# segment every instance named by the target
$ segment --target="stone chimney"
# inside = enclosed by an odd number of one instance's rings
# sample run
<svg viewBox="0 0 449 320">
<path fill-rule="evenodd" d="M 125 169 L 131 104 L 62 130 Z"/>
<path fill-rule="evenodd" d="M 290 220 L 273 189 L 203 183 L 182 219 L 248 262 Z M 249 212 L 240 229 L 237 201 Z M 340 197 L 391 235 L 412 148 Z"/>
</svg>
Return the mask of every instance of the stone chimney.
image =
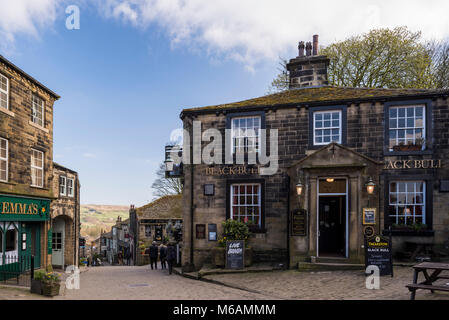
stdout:
<svg viewBox="0 0 449 320">
<path fill-rule="evenodd" d="M 319 55 L 319 48 L 318 35 L 313 35 L 313 42 L 307 42 L 305 46 L 303 41 L 299 42 L 298 48 L 299 52 L 298 57 L 291 59 L 287 65 L 287 69 L 289 72 L 289 88 L 291 89 L 307 87 L 314 87 L 328 85 L 327 69 L 330 61 L 326 56 Z M 305 48 L 305 54 L 303 53 Z"/>
</svg>

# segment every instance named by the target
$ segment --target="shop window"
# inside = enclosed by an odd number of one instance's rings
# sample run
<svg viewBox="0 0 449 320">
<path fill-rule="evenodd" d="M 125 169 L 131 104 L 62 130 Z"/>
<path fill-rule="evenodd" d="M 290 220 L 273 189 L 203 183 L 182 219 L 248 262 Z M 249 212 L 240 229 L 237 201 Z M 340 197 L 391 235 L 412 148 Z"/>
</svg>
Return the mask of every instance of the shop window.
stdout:
<svg viewBox="0 0 449 320">
<path fill-rule="evenodd" d="M 411 106 L 400 106 L 390 107 L 388 112 L 389 114 L 389 151 L 419 151 L 425 149 L 426 129 L 426 119 L 425 105 L 413 105 Z"/>
<path fill-rule="evenodd" d="M 40 98 L 37 96 L 33 94 L 32 97 L 32 122 L 42 127 L 44 127 L 44 101 Z"/>
<path fill-rule="evenodd" d="M 31 152 L 31 170 L 32 186 L 39 187 L 43 188 L 43 181 L 44 165 L 43 152 L 36 150 L 32 149 Z"/>
<path fill-rule="evenodd" d="M 0 107 L 3 108 L 8 109 L 9 107 L 9 79 L 2 74 L 0 74 Z"/>
<path fill-rule="evenodd" d="M 426 224 L 426 183 L 423 181 L 395 181 L 389 183 L 389 206 L 388 210 L 390 221 L 393 225 L 405 225 L 409 226 L 417 224 Z"/>
<path fill-rule="evenodd" d="M 261 227 L 262 220 L 261 213 L 261 184 L 233 184 L 229 187 L 231 188 L 230 193 L 231 200 L 230 213 L 230 218 L 236 220 L 247 223 L 257 225 Z"/>
<path fill-rule="evenodd" d="M 236 117 L 232 118 L 231 123 L 232 150 L 233 154 L 238 153 L 255 152 L 259 152 L 261 121 L 260 116 L 250 116 L 248 117 Z"/>
<path fill-rule="evenodd" d="M 337 111 L 333 110 L 334 111 L 322 111 L 313 113 L 313 122 L 314 126 L 313 129 L 314 145 L 326 145 L 332 142 L 341 143 L 342 119 L 342 112 L 338 110 Z"/>
<path fill-rule="evenodd" d="M 16 251 L 17 249 L 17 230 L 15 229 L 9 229 L 11 230 L 7 230 L 5 239 L 6 245 L 6 252 L 12 251 Z"/>
<path fill-rule="evenodd" d="M 0 181 L 2 181 L 7 182 L 8 178 L 8 140 L 1 138 L 0 139 Z"/>
<path fill-rule="evenodd" d="M 66 195 L 67 187 L 67 180 L 65 176 L 60 176 L 59 179 L 59 189 L 60 195 L 64 196 Z"/>
</svg>

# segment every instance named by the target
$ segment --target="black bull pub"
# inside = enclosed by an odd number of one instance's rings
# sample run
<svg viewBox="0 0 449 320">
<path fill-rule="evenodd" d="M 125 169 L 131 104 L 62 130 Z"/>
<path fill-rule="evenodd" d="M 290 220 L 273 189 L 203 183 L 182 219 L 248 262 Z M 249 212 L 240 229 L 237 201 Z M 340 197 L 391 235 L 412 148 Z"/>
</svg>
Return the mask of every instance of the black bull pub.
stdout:
<svg viewBox="0 0 449 320">
<path fill-rule="evenodd" d="M 354 88 L 330 86 L 327 82 L 328 57 L 318 55 L 318 50 L 305 54 L 300 42 L 299 56 L 289 61 L 290 89 L 279 93 L 239 102 L 212 106 L 184 109 L 181 114 L 185 131 L 192 139 L 184 139 L 184 162 L 177 174 L 182 176 L 184 183 L 183 197 L 184 243 L 182 262 L 185 268 L 198 268 L 211 261 L 211 252 L 222 235 L 222 222 L 229 219 L 251 222 L 250 246 L 253 250 L 253 261 L 268 261 L 282 263 L 292 268 L 304 263 L 336 261 L 340 263 L 364 263 L 364 240 L 374 235 L 392 238 L 394 259 L 416 259 L 417 255 L 433 258 L 449 237 L 449 123 L 448 90 Z M 260 129 L 266 129 L 268 137 L 277 129 L 278 169 L 274 174 L 263 175 L 260 169 L 269 165 L 251 164 L 224 164 L 224 155 L 221 163 L 199 163 L 191 165 L 193 157 L 193 141 L 202 135 L 194 132 L 195 121 L 201 122 L 201 133 L 212 128 L 231 137 L 230 155 L 234 157 L 239 153 L 260 152 Z M 217 231 L 217 237 L 205 237 L 196 233 L 198 225 Z M 212 142 L 203 136 L 201 144 L 202 150 Z M 168 175 L 173 169 L 167 165 Z M 268 144 L 266 156 L 271 152 Z M 172 161 L 169 155 L 166 164 Z"/>
<path fill-rule="evenodd" d="M 20 273 L 31 268 L 31 256 L 34 255 L 34 265 L 38 268 L 41 264 L 41 260 L 45 259 L 47 248 L 44 243 L 46 228 L 46 223 L 49 219 L 50 205 L 50 200 L 46 199 L 0 195 L 0 271 L 16 271 Z M 2 273 L 2 277 L 8 276 L 8 273 Z"/>
</svg>

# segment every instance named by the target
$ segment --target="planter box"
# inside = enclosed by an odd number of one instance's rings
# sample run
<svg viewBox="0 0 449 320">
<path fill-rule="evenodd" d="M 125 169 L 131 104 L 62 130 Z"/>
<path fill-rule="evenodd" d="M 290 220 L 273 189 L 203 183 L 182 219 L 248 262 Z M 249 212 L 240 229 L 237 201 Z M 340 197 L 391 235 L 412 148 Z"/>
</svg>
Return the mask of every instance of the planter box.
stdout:
<svg viewBox="0 0 449 320">
<path fill-rule="evenodd" d="M 51 297 L 59 295 L 60 287 L 60 282 L 56 282 L 52 283 L 43 283 L 42 286 L 42 294 L 45 296 L 49 296 Z"/>
<path fill-rule="evenodd" d="M 421 151 L 422 149 L 422 145 L 398 145 L 400 146 L 395 146 L 393 147 L 393 151 Z"/>
<path fill-rule="evenodd" d="M 31 281 L 31 285 L 30 292 L 33 293 L 37 294 L 42 295 L 42 282 L 40 280 L 36 280 L 32 279 Z"/>
</svg>

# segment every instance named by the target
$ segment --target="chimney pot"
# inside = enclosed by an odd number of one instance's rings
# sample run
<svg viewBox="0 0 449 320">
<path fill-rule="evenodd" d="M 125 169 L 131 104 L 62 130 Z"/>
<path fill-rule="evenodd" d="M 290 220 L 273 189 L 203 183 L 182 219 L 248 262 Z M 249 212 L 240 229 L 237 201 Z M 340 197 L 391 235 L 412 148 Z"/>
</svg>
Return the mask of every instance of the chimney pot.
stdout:
<svg viewBox="0 0 449 320">
<path fill-rule="evenodd" d="M 305 48 L 304 41 L 300 41 L 298 47 L 299 53 L 299 57 L 304 57 L 304 50 Z"/>
<path fill-rule="evenodd" d="M 318 35 L 314 35 L 313 38 L 313 56 L 318 55 L 319 49 Z"/>
<path fill-rule="evenodd" d="M 307 42 L 306 45 L 306 56 L 311 56 L 312 52 L 312 44 L 311 42 Z"/>
</svg>

